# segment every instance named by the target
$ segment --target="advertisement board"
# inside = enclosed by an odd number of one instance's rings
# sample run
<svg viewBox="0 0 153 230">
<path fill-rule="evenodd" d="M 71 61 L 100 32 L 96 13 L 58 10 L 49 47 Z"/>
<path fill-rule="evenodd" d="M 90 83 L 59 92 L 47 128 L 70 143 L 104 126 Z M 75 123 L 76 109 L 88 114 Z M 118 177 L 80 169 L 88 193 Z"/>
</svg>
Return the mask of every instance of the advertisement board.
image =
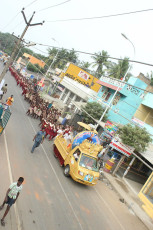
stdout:
<svg viewBox="0 0 153 230">
<path fill-rule="evenodd" d="M 110 148 L 111 147 L 116 150 L 120 152 L 128 157 L 131 156 L 132 152 L 133 153 L 134 150 L 135 149 L 122 143 L 121 141 L 114 138 L 111 142 L 110 144 Z"/>
<path fill-rule="evenodd" d="M 63 71 L 60 76 L 61 80 L 62 82 L 62 80 L 65 76 L 72 79 L 73 80 L 77 81 L 81 84 L 82 84 L 87 87 L 97 92 L 98 92 L 101 86 L 101 85 L 97 83 L 98 79 L 89 73 L 77 66 L 71 63 L 67 66 L 67 70 L 66 68 L 65 73 Z"/>
</svg>

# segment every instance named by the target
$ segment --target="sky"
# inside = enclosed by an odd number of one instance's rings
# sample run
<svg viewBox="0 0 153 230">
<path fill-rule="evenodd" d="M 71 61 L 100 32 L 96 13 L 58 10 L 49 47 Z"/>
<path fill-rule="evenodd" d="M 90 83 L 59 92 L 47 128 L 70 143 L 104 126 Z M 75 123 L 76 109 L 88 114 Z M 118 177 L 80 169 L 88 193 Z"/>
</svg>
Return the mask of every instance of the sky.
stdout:
<svg viewBox="0 0 153 230">
<path fill-rule="evenodd" d="M 103 50 L 107 51 L 110 56 L 118 58 L 128 57 L 132 60 L 141 61 L 146 63 L 153 64 L 153 31 L 152 27 L 153 17 L 153 10 L 151 11 L 127 15 L 115 17 L 109 17 L 100 19 L 60 22 L 50 22 L 53 21 L 63 19 L 77 18 L 94 17 L 142 10 L 153 9 L 153 0 L 130 0 L 126 1 L 120 0 L 109 0 L 105 1 L 101 0 L 12 0 L 6 0 L 1 3 L 0 24 L 0 31 L 12 33 L 13 31 L 16 35 L 20 35 L 25 27 L 25 23 L 22 15 L 20 12 L 23 7 L 25 7 L 25 13 L 28 19 L 32 15 L 33 11 L 36 11 L 32 23 L 37 23 L 45 20 L 44 26 L 38 26 L 30 27 L 25 35 L 25 39 L 43 44 L 47 44 L 53 46 L 64 47 L 62 48 L 73 49 L 93 53 L 98 52 Z M 153 69 L 152 67 L 133 63 L 131 73 L 136 77 L 140 72 L 146 75 L 146 73 L 150 73 Z M 92 62 L 90 55 L 80 55 L 79 59 L 86 61 Z M 35 47 L 44 52 L 47 52 L 47 47 L 39 46 Z M 135 55 L 134 53 L 134 49 L 131 43 L 122 36 L 121 33 L 125 34 L 135 47 Z M 67 3 L 46 9 L 46 8 L 63 2 Z M 39 51 L 34 49 L 35 53 Z M 53 37 L 56 41 L 52 40 Z"/>
</svg>

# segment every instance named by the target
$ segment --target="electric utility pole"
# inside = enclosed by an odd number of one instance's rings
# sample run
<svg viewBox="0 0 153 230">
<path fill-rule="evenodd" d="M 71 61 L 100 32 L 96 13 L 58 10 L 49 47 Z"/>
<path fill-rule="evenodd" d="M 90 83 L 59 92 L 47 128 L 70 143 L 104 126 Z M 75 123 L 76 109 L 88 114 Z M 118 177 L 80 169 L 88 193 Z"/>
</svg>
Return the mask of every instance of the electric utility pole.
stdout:
<svg viewBox="0 0 153 230">
<path fill-rule="evenodd" d="M 25 34 L 29 27 L 32 26 L 43 25 L 44 21 L 41 23 L 37 23 L 31 24 L 31 22 L 35 13 L 34 11 L 30 19 L 29 20 L 28 22 L 24 13 L 24 7 L 21 12 L 25 21 L 26 25 L 26 26 L 23 32 L 22 33 L 21 37 L 19 38 L 17 42 L 11 55 L 11 56 L 6 64 L 6 65 L 3 70 L 0 76 L 0 84 L 5 75 L 9 66 L 14 59 L 15 55 L 15 54 L 17 50 L 20 45 L 21 41 L 22 41 Z"/>
</svg>

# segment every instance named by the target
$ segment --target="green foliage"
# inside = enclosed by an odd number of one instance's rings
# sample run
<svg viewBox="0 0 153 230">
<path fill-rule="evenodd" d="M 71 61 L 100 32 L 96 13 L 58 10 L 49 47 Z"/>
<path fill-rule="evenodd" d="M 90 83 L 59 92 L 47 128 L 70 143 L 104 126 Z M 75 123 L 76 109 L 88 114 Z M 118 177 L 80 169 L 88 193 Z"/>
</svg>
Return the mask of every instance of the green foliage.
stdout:
<svg viewBox="0 0 153 230">
<path fill-rule="evenodd" d="M 102 50 L 102 52 L 95 53 L 95 56 L 92 56 L 93 61 L 94 59 L 93 66 L 93 67 L 97 67 L 96 73 L 95 77 L 99 78 L 104 74 L 106 70 L 110 65 L 110 62 L 108 60 L 109 55 L 108 55 L 107 51 Z M 105 66 L 106 68 L 105 70 L 104 68 Z"/>
<path fill-rule="evenodd" d="M 56 48 L 52 48 L 51 50 L 50 48 L 48 49 L 49 57 L 48 56 L 47 61 L 48 67 L 53 61 L 54 60 L 54 63 L 52 64 L 52 68 L 57 68 L 64 69 L 66 64 L 68 63 L 66 62 L 69 62 L 76 63 L 78 60 L 77 54 L 76 54 L 74 49 L 70 51 L 66 51 L 68 50 L 62 48 L 62 49 L 58 51 Z M 53 58 L 55 58 L 56 55 L 56 59 Z"/>
<path fill-rule="evenodd" d="M 88 62 L 83 61 L 79 63 L 79 67 L 86 71 L 90 73 L 90 70 L 87 68 L 89 68 L 91 64 Z"/>
<path fill-rule="evenodd" d="M 17 40 L 15 37 L 8 33 L 1 33 L 0 31 L 0 49 L 7 53 L 8 55 L 12 55 L 11 54 L 15 45 L 15 43 Z M 18 57 L 20 57 L 25 53 L 32 55 L 37 58 L 44 61 L 46 60 L 46 56 L 43 56 L 45 55 L 35 53 L 30 49 L 26 47 L 22 47 L 22 48 L 19 53 Z M 17 51 L 16 56 L 18 52 L 19 51 Z"/>
<path fill-rule="evenodd" d="M 118 79 L 119 79 L 123 78 L 127 71 L 129 67 L 129 62 L 127 57 L 126 57 L 122 60 L 118 60 L 118 63 L 112 63 L 108 71 L 108 73 L 109 73 L 111 77 Z M 131 75 L 130 73 L 127 73 L 125 80 L 127 81 Z"/>
<path fill-rule="evenodd" d="M 99 103 L 95 102 L 88 102 L 85 107 L 81 107 L 89 114 L 91 115 L 89 116 L 92 116 L 94 119 L 99 120 L 105 109 L 105 108 L 102 107 Z M 82 112 L 82 113 L 84 120 L 85 123 L 90 124 L 90 123 L 95 124 L 95 121 L 90 117 L 84 112 Z M 103 119 L 103 121 L 106 121 L 107 119 L 107 114 L 106 114 Z"/>
<path fill-rule="evenodd" d="M 15 37 L 8 33 L 1 33 L 0 31 L 0 49 L 7 53 L 9 55 L 11 55 L 12 52 L 14 47 L 15 43 L 17 40 Z"/>
<path fill-rule="evenodd" d="M 27 67 L 28 70 L 32 72 L 39 73 L 45 73 L 45 70 L 38 65 L 39 64 L 34 64 L 34 65 L 30 63 L 29 63 Z"/>
<path fill-rule="evenodd" d="M 146 76 L 149 80 L 150 78 L 150 85 L 153 86 L 153 71 L 151 71 L 150 75 L 148 72 Z"/>
<path fill-rule="evenodd" d="M 150 137 L 150 136 L 145 128 L 141 128 L 136 126 L 133 126 L 129 124 L 128 124 L 119 129 L 118 132 L 123 143 L 130 146 L 134 147 L 137 152 L 144 152 L 146 149 L 148 145 L 152 140 Z"/>
</svg>

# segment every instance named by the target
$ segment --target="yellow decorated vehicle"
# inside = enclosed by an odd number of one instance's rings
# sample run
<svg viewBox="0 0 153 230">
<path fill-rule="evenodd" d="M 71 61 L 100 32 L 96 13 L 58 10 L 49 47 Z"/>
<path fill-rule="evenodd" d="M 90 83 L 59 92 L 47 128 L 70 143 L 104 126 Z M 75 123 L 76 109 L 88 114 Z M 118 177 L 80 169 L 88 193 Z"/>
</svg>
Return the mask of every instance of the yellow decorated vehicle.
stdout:
<svg viewBox="0 0 153 230">
<path fill-rule="evenodd" d="M 102 150 L 102 146 L 100 144 L 99 139 L 97 135 L 94 131 L 85 131 L 80 133 L 73 139 L 72 143 L 67 146 L 67 142 L 66 141 L 62 135 L 57 136 L 54 142 L 54 155 L 59 159 L 61 167 L 62 166 L 64 166 L 64 175 L 67 176 L 71 176 L 72 179 L 80 183 L 93 186 L 93 185 L 98 184 L 97 183 L 99 176 L 99 170 L 98 166 L 97 157 L 98 153 Z"/>
</svg>

